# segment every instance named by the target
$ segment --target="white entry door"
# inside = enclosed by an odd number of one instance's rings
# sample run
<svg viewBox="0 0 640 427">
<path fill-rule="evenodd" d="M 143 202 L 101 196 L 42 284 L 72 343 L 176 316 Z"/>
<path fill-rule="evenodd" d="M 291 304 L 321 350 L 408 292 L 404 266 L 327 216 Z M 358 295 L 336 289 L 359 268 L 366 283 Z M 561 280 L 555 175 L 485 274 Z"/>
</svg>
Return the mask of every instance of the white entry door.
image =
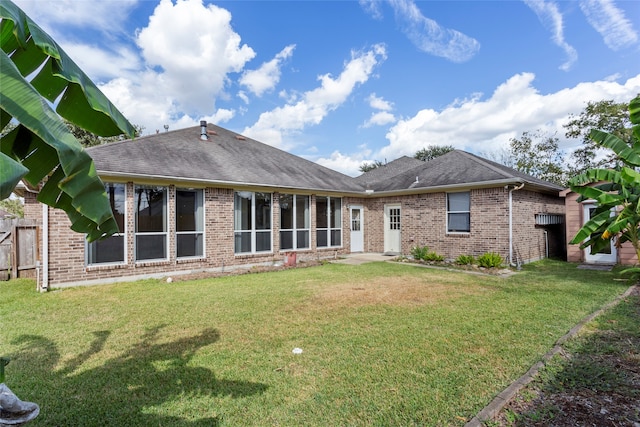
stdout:
<svg viewBox="0 0 640 427">
<path fill-rule="evenodd" d="M 350 211 L 350 217 L 351 231 L 350 235 L 351 243 L 351 252 L 364 252 L 364 235 L 363 224 L 364 226 L 363 217 L 363 208 L 360 206 L 351 206 Z"/>
<path fill-rule="evenodd" d="M 609 247 L 599 252 L 595 253 L 591 253 L 591 247 L 585 248 L 585 262 L 590 263 L 609 263 L 613 264 L 617 262 L 617 254 L 615 245 L 613 239 L 611 239 Z M 589 220 L 596 209 L 596 205 L 592 203 L 584 204 L 584 214 L 583 216 L 585 224 Z"/>
<path fill-rule="evenodd" d="M 394 204 L 392 205 L 385 205 L 384 213 L 384 253 L 389 254 L 401 254 L 401 209 L 400 204 Z"/>
</svg>

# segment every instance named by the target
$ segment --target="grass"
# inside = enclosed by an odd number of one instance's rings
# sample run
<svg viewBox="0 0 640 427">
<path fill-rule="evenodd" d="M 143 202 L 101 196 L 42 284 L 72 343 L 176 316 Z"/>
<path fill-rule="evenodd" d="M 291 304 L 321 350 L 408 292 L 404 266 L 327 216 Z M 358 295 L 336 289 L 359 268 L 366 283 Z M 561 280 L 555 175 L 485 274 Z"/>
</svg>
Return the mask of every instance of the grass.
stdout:
<svg viewBox="0 0 640 427">
<path fill-rule="evenodd" d="M 263 426 L 392 425 L 463 425 L 505 387 L 527 370 L 574 324 L 627 289 L 625 284 L 614 280 L 614 273 L 577 270 L 575 265 L 549 261 L 528 265 L 518 274 L 507 279 L 385 263 L 373 263 L 356 266 L 334 264 L 275 272 L 168 283 L 155 280 L 63 290 L 37 295 L 32 281 L 22 280 L 0 283 L 0 353 L 13 359 L 6 369 L 7 384 L 21 399 L 40 403 L 42 413 L 29 426 L 48 425 L 118 426 L 123 425 Z M 303 354 L 291 353 L 298 346 Z"/>
<path fill-rule="evenodd" d="M 580 334 L 565 343 L 563 352 L 553 357 L 540 372 L 537 378 L 522 391 L 510 405 L 516 409 L 507 409 L 502 416 L 507 425 L 529 426 L 538 425 L 634 425 L 640 421 L 639 407 L 640 393 L 638 386 L 640 359 L 640 294 L 632 294 L 597 318 L 586 324 Z"/>
</svg>

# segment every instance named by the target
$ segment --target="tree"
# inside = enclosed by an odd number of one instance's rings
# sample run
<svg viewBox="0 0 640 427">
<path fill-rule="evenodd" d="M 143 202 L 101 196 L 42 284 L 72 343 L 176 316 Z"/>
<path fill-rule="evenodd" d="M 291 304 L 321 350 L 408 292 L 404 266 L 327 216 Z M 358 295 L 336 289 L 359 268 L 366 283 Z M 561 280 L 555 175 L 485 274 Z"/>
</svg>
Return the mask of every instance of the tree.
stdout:
<svg viewBox="0 0 640 427">
<path fill-rule="evenodd" d="M 419 150 L 415 153 L 414 158 L 424 161 L 428 161 L 445 154 L 456 149 L 450 145 L 441 146 L 435 145 L 428 145 L 428 146 Z"/>
<path fill-rule="evenodd" d="M 624 103 L 616 103 L 612 100 L 604 100 L 596 102 L 589 102 L 583 112 L 578 115 L 570 115 L 570 121 L 563 126 L 566 130 L 565 137 L 582 139 L 584 145 L 572 153 L 572 164 L 570 168 L 572 174 L 578 174 L 593 168 L 610 168 L 615 166 L 618 160 L 616 155 L 601 146 L 591 138 L 590 129 L 597 129 L 615 135 L 626 144 L 631 145 L 638 140 L 630 129 L 630 122 L 628 104 Z"/>
<path fill-rule="evenodd" d="M 89 147 L 117 141 L 124 139 L 124 135 L 119 135 L 107 137 L 103 137 L 86 130 L 75 124 L 67 121 L 65 121 L 69 130 L 80 144 L 84 147 Z M 139 125 L 133 125 L 135 132 L 134 136 L 137 137 L 141 135 L 144 127 Z"/>
<path fill-rule="evenodd" d="M 590 137 L 597 146 L 613 151 L 619 165 L 614 168 L 602 168 L 590 169 L 575 177 L 569 181 L 571 189 L 580 195 L 578 202 L 590 199 L 597 201 L 597 208 L 590 220 L 582 227 L 570 243 L 579 244 L 582 249 L 590 246 L 592 252 L 601 251 L 610 245 L 610 240 L 615 238 L 618 246 L 628 241 L 634 247 L 638 261 L 640 262 L 640 244 L 639 240 L 640 216 L 640 169 L 640 144 L 629 145 L 628 141 L 620 137 L 631 133 L 636 141 L 640 141 L 640 94 L 628 104 L 631 127 L 624 132 L 613 133 L 595 129 L 590 130 Z"/>
<path fill-rule="evenodd" d="M 558 138 L 554 135 L 550 135 L 539 130 L 532 134 L 528 132 L 523 132 L 520 138 L 510 138 L 510 152 L 514 168 L 537 178 L 564 186 L 566 183 L 566 168 L 563 159 L 563 153 L 559 150 Z"/>
<path fill-rule="evenodd" d="M 19 218 L 24 218 L 24 206 L 21 200 L 17 198 L 8 198 L 0 201 L 0 208 L 8 212 L 9 213 L 14 215 Z"/>
<path fill-rule="evenodd" d="M 0 4 L 0 79 L 0 130 L 13 121 L 19 124 L 0 139 L 0 200 L 8 197 L 21 179 L 34 188 L 45 181 L 37 196 L 40 202 L 65 211 L 71 222 L 73 230 L 86 233 L 89 241 L 113 234 L 118 228 L 112 214 L 103 184 L 97 175 L 93 161 L 68 129 L 63 118 L 95 134 L 106 137 L 124 134 L 133 138 L 135 129 L 51 37 L 47 34 L 10 0 L 3 0 Z M 58 103 L 55 112 L 50 103 Z"/>
<path fill-rule="evenodd" d="M 365 173 L 377 168 L 383 165 L 382 161 L 376 160 L 370 163 L 366 162 L 364 162 L 359 168 L 360 172 Z"/>
</svg>

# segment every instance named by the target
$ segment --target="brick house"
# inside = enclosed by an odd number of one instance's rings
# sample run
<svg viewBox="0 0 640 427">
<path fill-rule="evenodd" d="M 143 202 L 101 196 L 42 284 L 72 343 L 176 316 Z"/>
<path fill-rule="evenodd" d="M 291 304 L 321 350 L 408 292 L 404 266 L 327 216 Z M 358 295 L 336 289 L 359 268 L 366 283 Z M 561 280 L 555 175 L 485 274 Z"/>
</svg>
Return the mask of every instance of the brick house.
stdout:
<svg viewBox="0 0 640 427">
<path fill-rule="evenodd" d="M 110 238 L 88 244 L 82 236 L 70 230 L 66 214 L 37 203 L 35 193 L 25 192 L 25 216 L 40 220 L 41 288 L 104 283 L 201 272 L 216 272 L 282 262 L 330 258 L 354 252 L 408 254 L 413 246 L 425 245 L 451 260 L 461 254 L 479 255 L 492 250 L 515 264 L 560 255 L 564 249 L 564 202 L 558 195 L 561 188 L 471 154 L 456 150 L 426 163 L 406 156 L 354 178 L 222 128 L 204 123 L 200 126 L 87 148 L 106 187 L 120 232 Z"/>
</svg>

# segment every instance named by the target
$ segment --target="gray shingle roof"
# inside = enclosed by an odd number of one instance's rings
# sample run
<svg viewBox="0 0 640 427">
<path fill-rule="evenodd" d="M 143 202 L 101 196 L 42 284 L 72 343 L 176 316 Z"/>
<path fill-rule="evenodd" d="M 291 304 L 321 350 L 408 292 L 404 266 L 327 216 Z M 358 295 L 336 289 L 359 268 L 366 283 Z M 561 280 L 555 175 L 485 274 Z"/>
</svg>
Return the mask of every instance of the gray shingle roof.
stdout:
<svg viewBox="0 0 640 427">
<path fill-rule="evenodd" d="M 370 184 L 370 188 L 376 191 L 397 191 L 415 189 L 456 185 L 479 185 L 490 182 L 504 182 L 508 181 L 525 183 L 542 191 L 553 193 L 558 193 L 563 187 L 544 181 L 497 163 L 460 150 L 454 150 L 427 162 L 422 162 L 417 166 L 383 180 L 379 180 Z"/>
<path fill-rule="evenodd" d="M 273 187 L 344 192 L 361 192 L 365 190 L 353 178 L 294 155 L 212 124 L 208 124 L 208 140 L 204 141 L 200 139 L 201 130 L 199 126 L 142 137 L 88 148 L 87 151 L 93 159 L 99 174 L 137 177 L 149 175 L 159 178 L 191 180 L 204 183 L 246 184 Z"/>
<path fill-rule="evenodd" d="M 424 164 L 424 162 L 415 158 L 403 156 L 383 165 L 362 174 L 355 178 L 356 181 L 368 188 L 374 188 L 375 183 L 384 182 L 401 173 Z"/>
<path fill-rule="evenodd" d="M 460 150 L 455 150 L 427 162 L 405 156 L 354 178 L 223 128 L 210 124 L 207 128 L 209 134 L 206 142 L 200 139 L 200 127 L 192 127 L 88 148 L 87 151 L 93 159 L 99 174 L 103 176 L 120 176 L 136 180 L 144 176 L 173 181 L 189 181 L 208 184 L 245 185 L 345 193 L 364 193 L 366 189 L 378 192 L 428 191 L 434 187 L 462 185 L 479 186 L 488 183 L 522 182 L 542 191 L 557 194 L 562 188 L 491 161 Z"/>
</svg>

